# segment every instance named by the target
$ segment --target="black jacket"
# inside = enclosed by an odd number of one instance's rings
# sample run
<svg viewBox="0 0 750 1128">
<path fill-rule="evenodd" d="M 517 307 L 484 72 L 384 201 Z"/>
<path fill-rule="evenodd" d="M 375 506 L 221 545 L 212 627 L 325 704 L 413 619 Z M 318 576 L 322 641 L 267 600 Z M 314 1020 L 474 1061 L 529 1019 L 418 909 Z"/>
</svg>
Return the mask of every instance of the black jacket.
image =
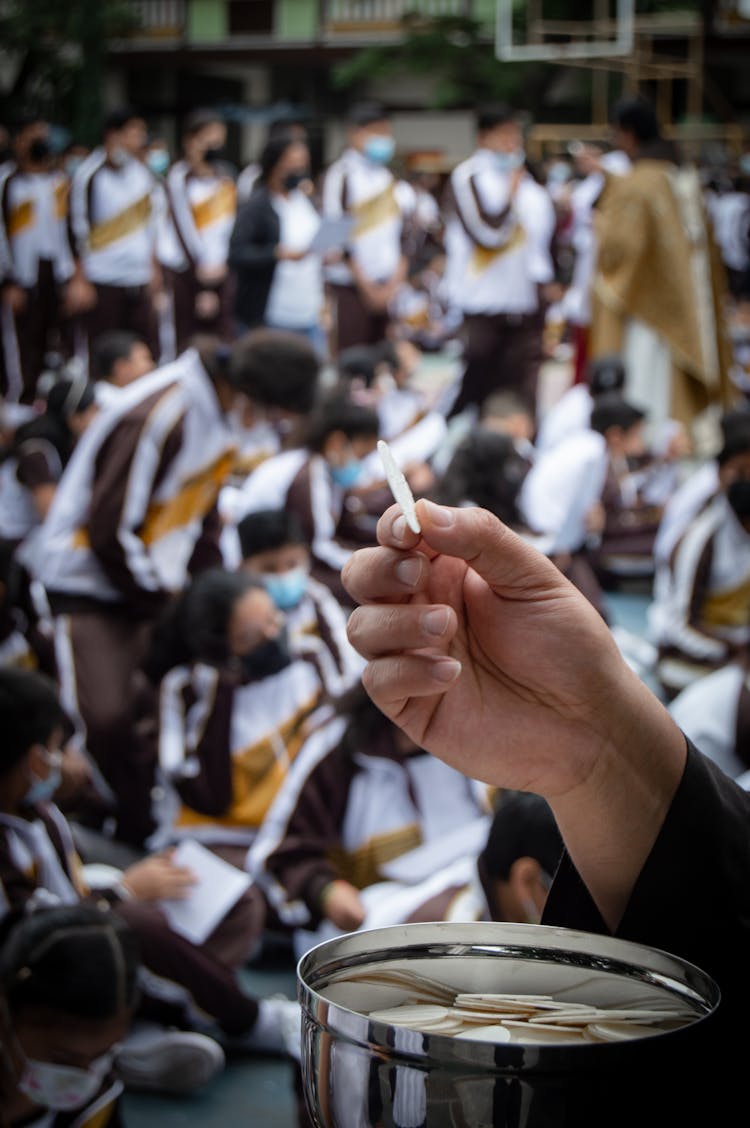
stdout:
<svg viewBox="0 0 750 1128">
<path fill-rule="evenodd" d="M 275 250 L 280 241 L 280 220 L 273 206 L 267 189 L 262 185 L 258 185 L 246 203 L 239 208 L 230 240 L 228 260 L 236 278 L 235 313 L 237 320 L 249 328 L 262 324 L 276 266 Z"/>
</svg>

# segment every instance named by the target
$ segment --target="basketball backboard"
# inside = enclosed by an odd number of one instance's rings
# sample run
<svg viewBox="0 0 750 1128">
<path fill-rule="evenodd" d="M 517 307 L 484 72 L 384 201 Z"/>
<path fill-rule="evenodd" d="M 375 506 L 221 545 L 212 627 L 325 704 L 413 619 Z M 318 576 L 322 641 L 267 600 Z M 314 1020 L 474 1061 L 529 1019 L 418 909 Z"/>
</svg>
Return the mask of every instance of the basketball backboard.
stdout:
<svg viewBox="0 0 750 1128">
<path fill-rule="evenodd" d="M 594 18 L 558 20 L 544 19 L 544 2 L 540 0 L 526 5 L 527 11 L 535 9 L 537 13 L 534 38 L 530 42 L 528 24 L 524 32 L 515 33 L 513 25 L 514 0 L 497 0 L 495 52 L 498 59 L 511 62 L 526 61 L 545 61 L 558 62 L 627 56 L 633 51 L 635 0 L 599 0 Z"/>
</svg>

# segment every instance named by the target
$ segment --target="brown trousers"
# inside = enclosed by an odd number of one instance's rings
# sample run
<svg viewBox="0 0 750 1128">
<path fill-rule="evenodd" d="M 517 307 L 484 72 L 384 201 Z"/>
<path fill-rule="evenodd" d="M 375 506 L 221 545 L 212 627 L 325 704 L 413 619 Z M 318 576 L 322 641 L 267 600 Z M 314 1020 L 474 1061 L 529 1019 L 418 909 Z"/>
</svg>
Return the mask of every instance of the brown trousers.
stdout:
<svg viewBox="0 0 750 1128">
<path fill-rule="evenodd" d="M 198 281 L 192 268 L 183 271 L 165 270 L 166 285 L 172 299 L 175 340 L 175 347 L 178 355 L 188 347 L 192 338 L 197 334 L 215 335 L 226 341 L 230 340 L 233 334 L 233 288 L 231 275 L 219 288 L 202 286 Z M 219 307 L 216 315 L 211 318 L 200 318 L 196 311 L 196 299 L 198 294 L 207 289 L 215 291 L 219 298 Z"/>
<path fill-rule="evenodd" d="M 2 347 L 0 357 L 2 383 L 0 394 L 11 401 L 31 404 L 35 400 L 38 380 L 46 366 L 46 357 L 53 352 L 67 353 L 61 331 L 59 288 L 54 278 L 53 263 L 43 259 L 39 264 L 37 285 L 25 290 L 26 302 L 23 310 L 14 315 L 7 307 L 3 309 L 0 324 L 2 335 Z"/>
<path fill-rule="evenodd" d="M 115 330 L 125 330 L 136 334 L 147 344 L 155 359 L 159 359 L 160 351 L 158 317 L 150 290 L 147 285 L 127 287 L 96 283 L 97 303 L 83 318 L 82 325 L 89 346 L 98 335 Z"/>
<path fill-rule="evenodd" d="M 384 313 L 374 313 L 367 308 L 355 286 L 331 284 L 329 290 L 333 321 L 333 338 L 331 352 L 334 357 L 350 347 L 377 344 L 386 339 L 389 323 L 388 315 Z"/>
<path fill-rule="evenodd" d="M 470 406 L 481 407 L 490 394 L 497 391 L 514 391 L 521 395 L 533 413 L 536 407 L 538 377 L 543 355 L 543 316 L 539 313 L 527 314 L 467 314 L 463 319 L 462 336 L 464 340 L 466 366 L 461 387 L 450 412 L 451 417 L 457 415 Z"/>
</svg>

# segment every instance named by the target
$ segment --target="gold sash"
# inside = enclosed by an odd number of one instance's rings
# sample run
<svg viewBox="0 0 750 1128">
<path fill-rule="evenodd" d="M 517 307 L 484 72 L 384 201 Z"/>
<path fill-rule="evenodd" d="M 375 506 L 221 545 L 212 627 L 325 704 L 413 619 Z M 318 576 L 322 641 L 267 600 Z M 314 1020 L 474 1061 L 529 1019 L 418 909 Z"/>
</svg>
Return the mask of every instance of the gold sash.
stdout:
<svg viewBox="0 0 750 1128">
<path fill-rule="evenodd" d="M 339 874 L 357 888 L 362 889 L 383 880 L 381 869 L 382 865 L 406 853 L 422 844 L 422 836 L 418 824 L 409 824 L 384 833 L 374 836 L 352 851 L 348 851 L 338 848 L 330 851 L 329 858 Z"/>
<path fill-rule="evenodd" d="M 750 610 L 750 577 L 737 587 L 730 590 L 712 593 L 708 595 L 704 602 L 702 613 L 702 617 L 705 623 L 717 627 L 747 627 Z"/>
<path fill-rule="evenodd" d="M 234 215 L 236 210 L 236 187 L 232 181 L 223 181 L 211 195 L 202 201 L 191 206 L 191 210 L 196 229 L 201 230 L 224 218 Z"/>
<path fill-rule="evenodd" d="M 152 210 L 152 202 L 150 192 L 142 197 L 116 215 L 91 227 L 88 243 L 90 251 L 100 251 L 144 226 L 149 220 Z"/>
<path fill-rule="evenodd" d="M 58 220 L 65 219 L 68 213 L 68 205 L 70 185 L 68 181 L 61 180 L 56 186 L 54 194 L 55 198 L 55 215 Z"/>
<path fill-rule="evenodd" d="M 175 496 L 163 502 L 154 502 L 150 505 L 140 533 L 143 543 L 149 546 L 175 530 L 186 527 L 195 520 L 204 518 L 215 502 L 219 492 L 233 467 L 237 452 L 233 449 L 224 453 L 215 461 L 186 482 Z"/>
<path fill-rule="evenodd" d="M 381 192 L 351 207 L 351 214 L 354 218 L 353 237 L 357 238 L 383 224 L 389 220 L 400 216 L 400 211 L 395 193 L 396 182 L 392 182 Z"/>
<path fill-rule="evenodd" d="M 25 200 L 20 203 L 10 211 L 8 223 L 8 235 L 11 239 L 33 224 L 35 219 L 35 209 L 33 200 Z"/>
<path fill-rule="evenodd" d="M 492 266 L 495 261 L 511 251 L 516 249 L 525 243 L 527 238 L 525 230 L 521 225 L 516 225 L 508 241 L 498 248 L 489 248 L 475 244 L 469 265 L 469 274 L 474 277 L 481 275 Z"/>
</svg>

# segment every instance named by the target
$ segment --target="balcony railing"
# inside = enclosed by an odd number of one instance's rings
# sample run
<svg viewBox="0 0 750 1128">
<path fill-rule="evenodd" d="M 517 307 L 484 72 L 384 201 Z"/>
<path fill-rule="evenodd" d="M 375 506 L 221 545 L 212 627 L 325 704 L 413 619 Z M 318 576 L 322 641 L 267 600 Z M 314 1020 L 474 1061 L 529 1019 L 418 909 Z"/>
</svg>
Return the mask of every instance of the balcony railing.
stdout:
<svg viewBox="0 0 750 1128">
<path fill-rule="evenodd" d="M 134 26 L 131 34 L 133 38 L 150 40 L 179 39 L 185 35 L 187 12 L 187 0 L 130 0 L 130 6 L 133 12 Z"/>
<path fill-rule="evenodd" d="M 365 33 L 381 30 L 395 30 L 400 28 L 403 17 L 409 14 L 415 14 L 430 18 L 465 15 L 469 14 L 471 0 L 327 0 L 324 9 L 325 30 L 330 33 L 360 32 Z"/>
</svg>

